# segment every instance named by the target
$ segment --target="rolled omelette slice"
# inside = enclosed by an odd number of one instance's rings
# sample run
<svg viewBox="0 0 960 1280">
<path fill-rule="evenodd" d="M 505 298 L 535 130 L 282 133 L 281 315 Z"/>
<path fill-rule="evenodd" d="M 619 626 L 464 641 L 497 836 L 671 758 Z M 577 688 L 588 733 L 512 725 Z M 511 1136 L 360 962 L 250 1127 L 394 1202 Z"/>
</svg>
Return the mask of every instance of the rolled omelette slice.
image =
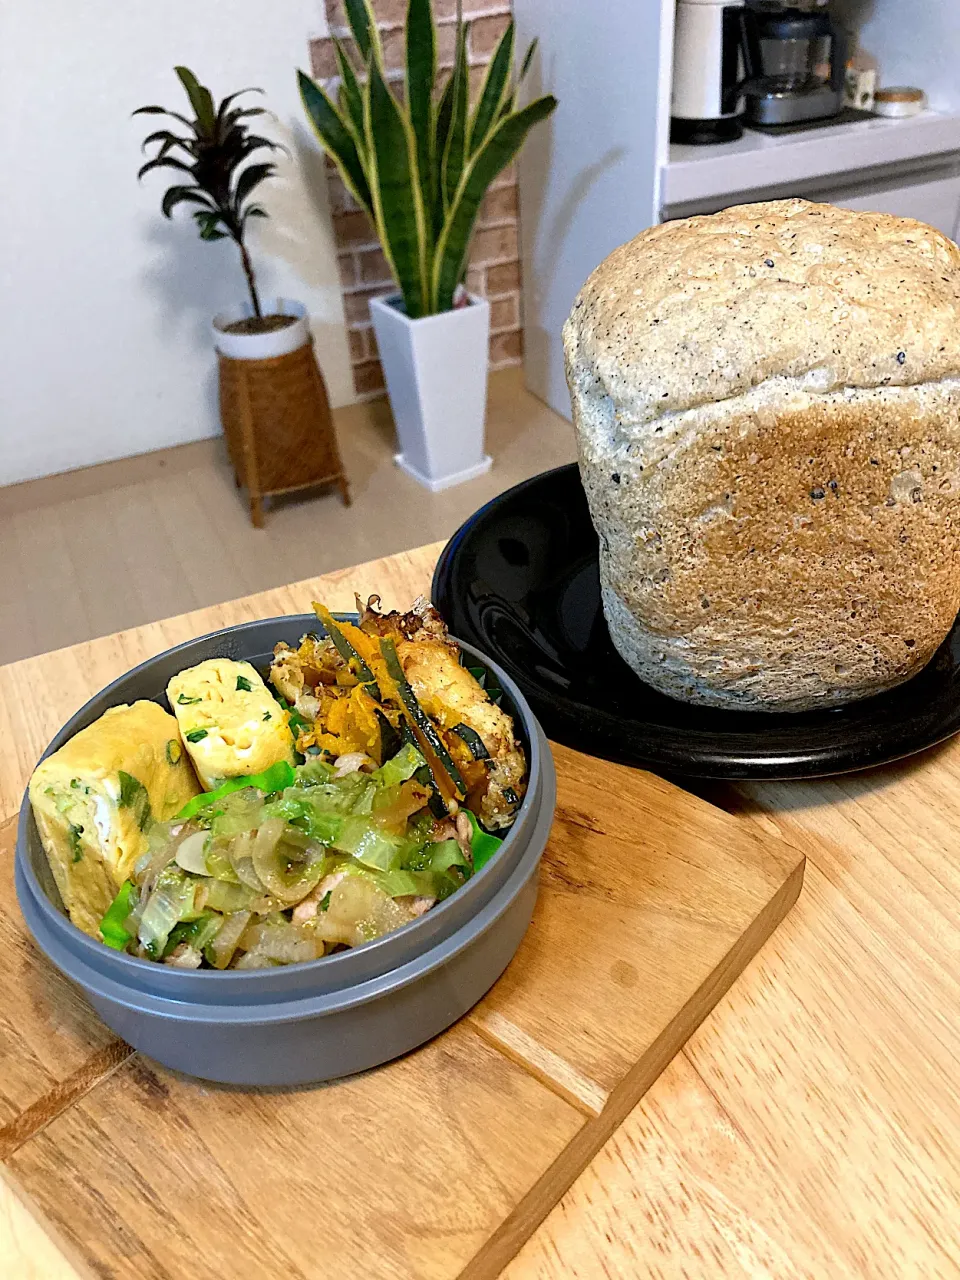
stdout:
<svg viewBox="0 0 960 1280">
<path fill-rule="evenodd" d="M 226 779 L 258 773 L 281 760 L 294 764 L 293 741 L 286 713 L 274 698 L 252 664 L 214 657 L 172 677 L 167 687 L 168 700 L 176 716 L 185 745 L 204 790 L 214 790 Z"/>
<path fill-rule="evenodd" d="M 174 816 L 200 789 L 182 746 L 176 720 L 153 701 L 113 707 L 37 766 L 29 783 L 30 800 L 47 859 L 72 922 L 92 937 L 99 937 L 99 923 L 123 882 L 129 877 L 137 858 L 147 849 L 147 832 L 151 819 L 163 821 Z"/>
</svg>

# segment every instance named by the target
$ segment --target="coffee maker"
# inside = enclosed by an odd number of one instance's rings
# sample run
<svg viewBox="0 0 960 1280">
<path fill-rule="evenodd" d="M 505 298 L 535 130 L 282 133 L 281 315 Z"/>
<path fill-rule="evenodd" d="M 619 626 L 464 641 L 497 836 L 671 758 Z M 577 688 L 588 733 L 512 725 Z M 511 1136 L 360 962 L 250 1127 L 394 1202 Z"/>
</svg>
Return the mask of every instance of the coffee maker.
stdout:
<svg viewBox="0 0 960 1280">
<path fill-rule="evenodd" d="M 831 18 L 826 8 L 828 0 L 747 0 L 743 18 L 743 51 L 746 79 L 739 87 L 745 101 L 745 123 L 754 128 L 778 130 L 836 117 L 842 110 L 849 43 L 846 32 Z"/>
<path fill-rule="evenodd" d="M 708 144 L 739 139 L 743 134 L 740 88 L 744 78 L 744 0 L 677 0 L 674 40 L 674 56 L 671 113 L 671 142 L 688 144 Z"/>
</svg>

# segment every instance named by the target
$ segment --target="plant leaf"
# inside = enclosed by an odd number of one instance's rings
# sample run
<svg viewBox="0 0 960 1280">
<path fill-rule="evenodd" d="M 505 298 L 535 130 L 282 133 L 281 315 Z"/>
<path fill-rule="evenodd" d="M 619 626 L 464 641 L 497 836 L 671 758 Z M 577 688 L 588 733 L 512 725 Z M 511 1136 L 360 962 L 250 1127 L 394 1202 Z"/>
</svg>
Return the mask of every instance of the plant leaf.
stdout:
<svg viewBox="0 0 960 1280">
<path fill-rule="evenodd" d="M 218 230 L 217 224 L 221 221 L 221 215 L 217 212 L 210 212 L 199 210 L 192 215 L 197 222 L 201 239 L 207 241 L 228 238 L 228 233 Z"/>
<path fill-rule="evenodd" d="M 340 41 L 334 38 L 334 49 L 340 75 L 344 109 L 343 114 L 344 121 L 352 133 L 359 155 L 363 155 L 365 148 L 363 117 L 363 94 L 355 72 Z"/>
<path fill-rule="evenodd" d="M 193 175 L 193 166 L 169 156 L 159 156 L 144 164 L 139 170 L 137 175 L 138 181 L 149 171 L 159 168 L 172 168 Z"/>
<path fill-rule="evenodd" d="M 196 133 L 195 122 L 178 112 L 169 110 L 159 106 L 147 106 L 134 110 L 130 116 L 134 116 L 142 114 L 163 115 L 167 116 L 180 122 Z"/>
<path fill-rule="evenodd" d="M 252 217 L 259 217 L 264 218 L 269 217 L 267 213 L 262 207 L 255 205 L 249 205 L 244 211 L 242 215 L 243 222 Z"/>
<path fill-rule="evenodd" d="M 466 261 L 470 238 L 481 202 L 491 182 L 509 164 L 520 149 L 530 129 L 553 111 L 557 104 L 556 98 L 549 94 L 501 120 L 469 163 L 464 173 L 438 243 L 434 260 L 431 303 L 436 312 L 452 309 L 454 291 L 462 276 Z"/>
<path fill-rule="evenodd" d="M 355 141 L 336 107 L 321 87 L 300 71 L 298 77 L 301 98 L 307 115 L 322 146 L 335 162 L 347 187 L 362 206 L 373 216 L 373 207 L 371 193 Z"/>
<path fill-rule="evenodd" d="M 486 139 L 500 114 L 501 108 L 508 93 L 514 51 L 515 23 L 511 20 L 499 42 L 487 69 L 479 99 L 473 115 L 468 146 L 468 155 L 474 155 Z"/>
<path fill-rule="evenodd" d="M 286 152 L 286 148 L 283 145 L 266 138 L 255 135 L 246 135 L 241 141 L 237 149 L 238 158 L 245 158 L 257 150 L 264 149 Z"/>
<path fill-rule="evenodd" d="M 363 62 L 368 65 L 372 54 L 382 66 L 382 50 L 379 33 L 375 17 L 367 0 L 344 0 L 344 6 L 349 24 Z"/>
<path fill-rule="evenodd" d="M 186 158 L 185 162 L 189 162 L 192 165 L 195 161 L 195 156 L 192 148 L 188 145 L 180 141 L 166 141 L 161 143 L 154 155 L 151 159 L 160 160 L 173 153 L 177 147 L 181 147 Z"/>
<path fill-rule="evenodd" d="M 145 151 L 146 147 L 152 143 L 157 142 L 161 142 L 164 146 L 169 147 L 175 145 L 179 145 L 189 149 L 191 140 L 182 138 L 168 130 L 161 129 L 150 134 L 142 141 L 141 150 Z"/>
<path fill-rule="evenodd" d="M 519 90 L 532 64 L 535 53 L 538 47 L 538 39 L 534 38 L 531 42 L 524 57 L 518 77 L 510 92 L 505 99 L 499 113 L 500 118 L 516 110 Z"/>
<path fill-rule="evenodd" d="M 453 201 L 465 163 L 469 104 L 469 71 L 467 59 L 467 44 L 468 24 L 464 23 L 459 29 L 456 62 L 453 75 L 452 110 L 442 165 L 443 175 L 442 179 L 444 210 L 448 211 Z"/>
<path fill-rule="evenodd" d="M 272 113 L 265 108 L 259 107 L 252 107 L 250 108 L 238 108 L 231 111 L 224 117 L 220 124 L 221 133 L 225 133 L 236 126 L 237 122 L 244 118 L 260 115 L 272 115 Z"/>
<path fill-rule="evenodd" d="M 176 185 L 169 188 L 162 199 L 162 212 L 167 218 L 171 217 L 173 209 L 179 204 L 184 202 L 197 204 L 211 211 L 216 212 L 211 199 L 199 186 Z"/>
<path fill-rule="evenodd" d="M 434 154 L 435 160 L 432 177 L 432 214 L 434 242 L 439 235 L 443 225 L 444 211 L 442 162 L 445 152 L 452 114 L 455 77 L 452 73 L 447 80 L 436 109 L 435 137 Z"/>
<path fill-rule="evenodd" d="M 531 66 L 539 42 L 538 38 L 534 38 L 531 42 L 524 57 L 521 67 L 517 83 L 519 84 L 523 82 Z"/>
<path fill-rule="evenodd" d="M 239 212 L 244 201 L 261 182 L 270 177 L 276 172 L 276 166 L 270 163 L 251 165 L 242 172 L 238 178 L 234 194 L 234 206 Z"/>
<path fill-rule="evenodd" d="M 433 117 L 433 95 L 436 72 L 436 34 L 430 0 L 409 0 L 406 24 L 406 84 L 408 112 L 415 140 L 418 176 L 424 208 L 430 210 L 433 200 L 433 168 L 435 163 Z"/>
<path fill-rule="evenodd" d="M 264 89 L 254 86 L 249 86 L 241 90 L 228 95 L 222 100 L 217 111 L 217 123 L 222 126 L 226 119 L 228 109 L 231 103 L 244 94 L 252 92 L 263 94 Z M 251 108 L 250 111 L 255 112 L 262 112 L 264 108 Z"/>
<path fill-rule="evenodd" d="M 365 132 L 370 142 L 370 151 L 367 157 L 376 226 L 384 251 L 404 298 L 408 315 L 413 319 L 423 314 L 426 304 L 426 232 L 423 202 L 416 171 L 415 142 L 409 121 L 390 92 L 375 58 L 370 64 L 365 96 Z"/>
<path fill-rule="evenodd" d="M 209 136 L 214 134 L 216 126 L 216 114 L 209 89 L 201 85 L 194 74 L 189 68 L 182 66 L 176 66 L 175 71 L 185 90 L 196 114 L 197 120 L 203 133 Z"/>
<path fill-rule="evenodd" d="M 160 160 L 173 152 L 176 146 L 182 146 L 191 163 L 195 160 L 192 149 L 180 143 L 163 142 L 152 159 Z"/>
<path fill-rule="evenodd" d="M 268 138 L 246 132 L 246 126 L 235 126 L 215 144 L 206 146 L 206 150 L 211 153 L 215 146 L 217 153 L 233 168 L 243 159 L 259 149 L 269 149 L 275 151 L 286 151 L 282 145 Z"/>
</svg>

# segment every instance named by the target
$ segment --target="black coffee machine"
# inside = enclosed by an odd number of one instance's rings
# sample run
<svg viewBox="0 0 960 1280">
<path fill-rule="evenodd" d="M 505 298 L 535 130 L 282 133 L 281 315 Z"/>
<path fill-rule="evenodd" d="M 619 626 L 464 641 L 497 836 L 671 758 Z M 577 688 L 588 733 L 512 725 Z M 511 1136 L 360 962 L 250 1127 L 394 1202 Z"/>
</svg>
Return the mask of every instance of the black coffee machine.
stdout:
<svg viewBox="0 0 960 1280">
<path fill-rule="evenodd" d="M 827 0 L 796 0 L 792 3 L 782 3 L 778 0 L 745 0 L 743 50 L 746 78 L 741 87 L 745 106 L 744 122 L 753 127 L 777 129 L 835 117 L 843 110 L 844 87 L 849 46 L 847 34 L 826 11 Z"/>
</svg>

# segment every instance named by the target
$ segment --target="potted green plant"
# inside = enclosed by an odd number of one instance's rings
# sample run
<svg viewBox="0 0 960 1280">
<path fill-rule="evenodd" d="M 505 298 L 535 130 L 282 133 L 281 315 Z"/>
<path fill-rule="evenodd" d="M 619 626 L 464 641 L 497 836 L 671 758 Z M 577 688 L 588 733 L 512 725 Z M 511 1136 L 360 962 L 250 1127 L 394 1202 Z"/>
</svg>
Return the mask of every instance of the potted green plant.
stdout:
<svg viewBox="0 0 960 1280">
<path fill-rule="evenodd" d="M 357 55 L 355 64 L 339 41 L 334 45 L 341 81 L 338 103 L 304 73 L 299 74 L 302 103 L 322 145 L 336 164 L 347 187 L 372 220 L 400 292 L 371 302 L 371 312 L 400 444 L 398 463 L 413 477 L 435 491 L 471 478 L 490 467 L 483 445 L 488 361 L 489 307 L 484 300 L 467 295 L 463 287 L 470 242 L 480 205 L 492 181 L 516 156 L 530 129 L 554 110 L 557 99 L 547 94 L 520 108 L 517 89 L 532 59 L 534 45 L 528 50 L 518 77 L 514 73 L 515 27 L 511 21 L 491 59 L 478 98 L 470 107 L 467 25 L 458 14 L 455 66 L 443 85 L 438 83 L 436 29 L 430 0 L 409 0 L 406 18 L 405 102 L 400 102 L 387 83 L 380 40 L 369 0 L 344 0 Z"/>
<path fill-rule="evenodd" d="M 214 317 L 214 340 L 219 353 L 220 416 L 238 486 L 247 487 L 253 525 L 263 526 L 263 497 L 330 483 L 338 484 L 344 503 L 349 505 L 349 492 L 332 422 L 325 384 L 315 361 L 305 306 L 282 297 L 264 307 L 246 241 L 249 220 L 268 216 L 253 194 L 276 170 L 271 162 L 251 159 L 259 152 L 282 150 L 278 143 L 251 132 L 247 120 L 266 113 L 262 107 L 237 105 L 237 99 L 249 89 L 229 95 L 216 105 L 210 90 L 185 66 L 174 68 L 190 102 L 192 117 L 154 105 L 143 107 L 133 114 L 164 115 L 186 128 L 183 134 L 164 127 L 148 135 L 142 147 L 156 146 L 155 154 L 140 168 L 138 178 L 156 169 L 172 169 L 182 176 L 163 194 L 162 213 L 169 219 L 179 205 L 193 206 L 193 216 L 203 241 L 232 239 L 238 248 L 250 301 Z"/>
<path fill-rule="evenodd" d="M 225 355 L 241 359 L 264 359 L 288 353 L 310 341 L 305 308 L 301 303 L 277 298 L 265 310 L 261 302 L 255 272 L 246 241 L 250 220 L 269 216 L 253 198 L 258 187 L 275 173 L 275 165 L 261 160 L 250 163 L 257 152 L 281 150 L 278 143 L 251 132 L 248 121 L 267 112 L 261 107 L 236 104 L 243 93 L 263 91 L 253 88 L 228 95 L 217 105 L 209 89 L 185 66 L 174 68 L 188 98 L 192 117 L 155 105 L 140 107 L 133 115 L 162 115 L 184 127 L 184 134 L 165 127 L 147 135 L 142 149 L 155 146 L 155 154 L 139 169 L 138 178 L 158 169 L 174 170 L 179 176 L 163 195 L 161 209 L 168 219 L 180 205 L 191 206 L 201 239 L 211 242 L 230 238 L 237 245 L 250 300 L 213 318 L 215 346 Z"/>
</svg>

